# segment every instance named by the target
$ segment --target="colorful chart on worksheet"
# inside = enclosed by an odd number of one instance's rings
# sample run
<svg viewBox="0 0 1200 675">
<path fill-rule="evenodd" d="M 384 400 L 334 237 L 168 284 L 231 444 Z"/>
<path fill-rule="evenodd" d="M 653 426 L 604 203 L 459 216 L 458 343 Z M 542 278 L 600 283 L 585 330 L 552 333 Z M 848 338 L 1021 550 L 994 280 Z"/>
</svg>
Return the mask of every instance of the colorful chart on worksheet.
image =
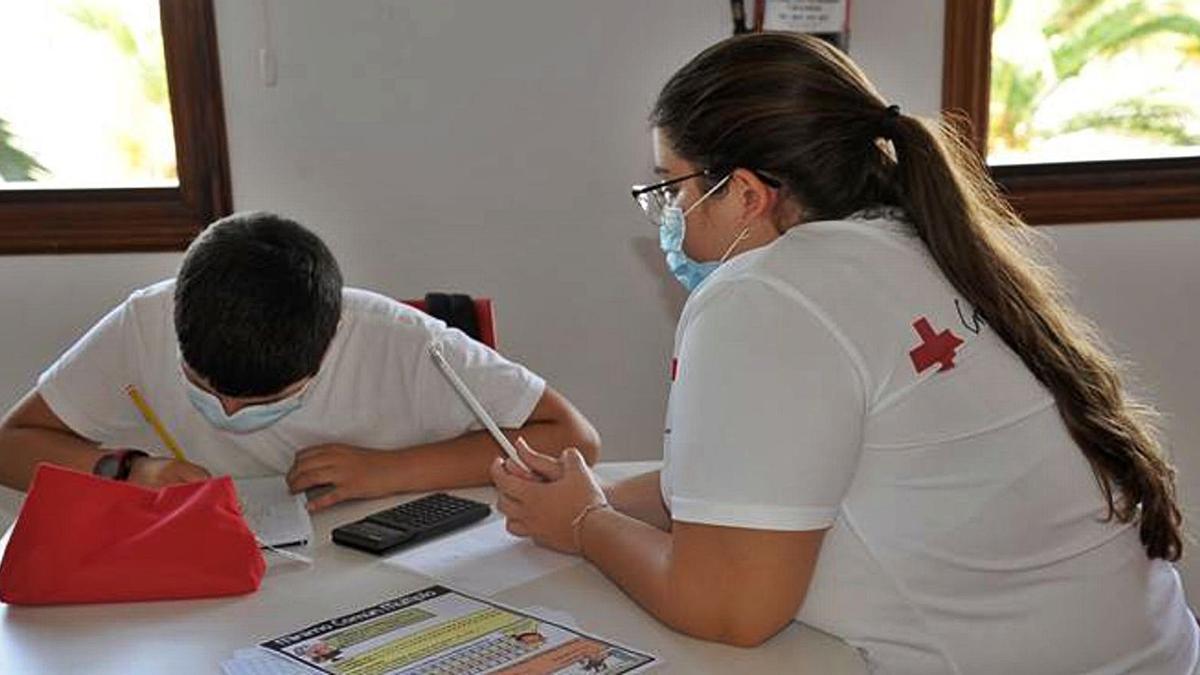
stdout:
<svg viewBox="0 0 1200 675">
<path fill-rule="evenodd" d="M 612 675 L 642 672 L 658 664 L 658 658 L 591 635 L 440 586 L 434 586 L 263 642 L 258 646 L 318 672 L 341 675 L 481 675 L 485 673 L 509 675 Z"/>
</svg>

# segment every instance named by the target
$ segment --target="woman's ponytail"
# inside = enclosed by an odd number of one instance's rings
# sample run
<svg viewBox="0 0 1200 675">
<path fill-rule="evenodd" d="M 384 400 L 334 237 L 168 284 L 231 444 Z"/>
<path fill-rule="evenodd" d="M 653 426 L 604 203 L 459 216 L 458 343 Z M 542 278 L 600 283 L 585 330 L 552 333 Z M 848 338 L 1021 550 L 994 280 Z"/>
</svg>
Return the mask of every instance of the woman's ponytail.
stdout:
<svg viewBox="0 0 1200 675">
<path fill-rule="evenodd" d="M 1128 398 L 1115 366 L 1090 323 L 1069 308 L 1052 273 L 1035 258 L 1026 227 L 1000 197 L 973 151 L 949 123 L 932 130 L 920 120 L 903 116 L 894 124 L 897 194 L 904 209 L 943 273 L 1054 397 L 1061 418 L 1092 467 L 1109 507 L 1109 516 L 1126 523 L 1140 519 L 1140 537 L 1150 557 L 1177 561 L 1183 549 L 1182 517 L 1175 493 L 1174 470 L 1162 455 L 1152 422 L 1154 411 Z"/>
<path fill-rule="evenodd" d="M 1051 393 L 1069 433 L 1089 461 L 1113 517 L 1122 522 L 1139 522 L 1141 539 L 1150 557 L 1177 560 L 1183 547 L 1182 518 L 1175 491 L 1174 470 L 1161 454 L 1149 408 L 1128 398 L 1113 360 L 1089 323 L 1070 309 L 1050 270 L 1036 257 L 1032 234 L 1000 196 L 977 155 L 951 126 L 932 127 L 887 105 L 856 65 L 838 50 L 817 39 L 794 34 L 766 33 L 727 39 L 703 52 L 673 76 L 660 95 L 651 117 L 680 156 L 702 167 L 747 167 L 777 176 L 802 208 L 806 219 L 837 219 L 878 204 L 902 207 L 945 276 Z"/>
</svg>

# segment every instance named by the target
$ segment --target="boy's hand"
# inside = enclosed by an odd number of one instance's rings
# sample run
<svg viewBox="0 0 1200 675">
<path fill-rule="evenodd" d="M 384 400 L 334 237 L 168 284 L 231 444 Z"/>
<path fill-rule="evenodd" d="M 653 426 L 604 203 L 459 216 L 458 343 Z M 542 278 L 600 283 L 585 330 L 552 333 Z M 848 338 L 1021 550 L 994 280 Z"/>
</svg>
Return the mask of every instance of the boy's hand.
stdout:
<svg viewBox="0 0 1200 675">
<path fill-rule="evenodd" d="M 168 485 L 208 480 L 212 476 L 207 470 L 200 466 L 192 463 L 171 458 L 149 457 L 139 457 L 134 459 L 130 469 L 129 482 L 147 487 L 156 488 Z"/>
<path fill-rule="evenodd" d="M 347 499 L 380 497 L 396 491 L 389 481 L 394 481 L 394 469 L 390 464 L 391 453 L 338 444 L 328 444 L 305 449 L 297 453 L 295 461 L 287 476 L 288 486 L 294 494 L 321 485 L 331 485 L 332 489 L 307 504 L 310 511 L 317 511 Z"/>
</svg>

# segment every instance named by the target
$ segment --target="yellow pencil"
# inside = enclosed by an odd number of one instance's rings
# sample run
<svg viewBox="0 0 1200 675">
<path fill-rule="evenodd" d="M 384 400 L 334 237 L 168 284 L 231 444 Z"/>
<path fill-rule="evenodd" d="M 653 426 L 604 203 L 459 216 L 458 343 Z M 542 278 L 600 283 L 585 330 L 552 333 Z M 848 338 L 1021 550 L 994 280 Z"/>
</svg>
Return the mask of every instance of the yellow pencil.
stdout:
<svg viewBox="0 0 1200 675">
<path fill-rule="evenodd" d="M 178 460 L 187 461 L 182 449 L 170 434 L 135 385 L 128 385 L 125 390 L 146 421 L 153 429 L 160 439 Z"/>
</svg>

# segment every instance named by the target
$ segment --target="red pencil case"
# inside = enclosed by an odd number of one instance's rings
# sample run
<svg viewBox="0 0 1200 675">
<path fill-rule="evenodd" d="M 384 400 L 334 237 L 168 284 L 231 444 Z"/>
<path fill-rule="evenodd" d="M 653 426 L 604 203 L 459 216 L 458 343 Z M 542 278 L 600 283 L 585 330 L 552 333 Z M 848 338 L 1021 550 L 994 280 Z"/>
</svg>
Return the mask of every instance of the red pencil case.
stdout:
<svg viewBox="0 0 1200 675">
<path fill-rule="evenodd" d="M 259 588 L 266 566 L 254 536 L 243 519 L 232 481 L 229 477 L 152 489 L 106 479 L 43 463 L 38 468 L 0 564 L 0 600 L 13 604 L 31 605 L 139 601 L 227 596 L 253 592 Z"/>
</svg>

